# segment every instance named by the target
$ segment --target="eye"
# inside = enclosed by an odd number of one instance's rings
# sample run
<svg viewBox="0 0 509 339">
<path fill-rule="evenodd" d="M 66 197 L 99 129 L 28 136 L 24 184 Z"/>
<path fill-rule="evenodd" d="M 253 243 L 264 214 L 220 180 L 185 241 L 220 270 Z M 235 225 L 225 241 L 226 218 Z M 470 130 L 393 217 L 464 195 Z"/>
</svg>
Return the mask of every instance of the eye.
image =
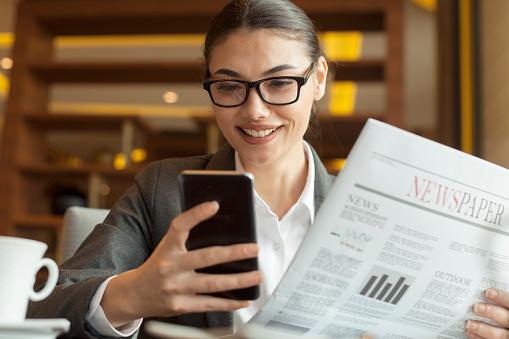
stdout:
<svg viewBox="0 0 509 339">
<path fill-rule="evenodd" d="M 227 93 L 236 92 L 243 89 L 244 86 L 242 84 L 234 82 L 219 82 L 214 84 L 215 89 L 223 93 Z"/>
<path fill-rule="evenodd" d="M 293 79 L 285 78 L 278 78 L 280 79 L 275 79 L 268 81 L 266 85 L 268 89 L 275 90 L 282 90 L 290 88 L 295 85 L 295 81 Z"/>
</svg>

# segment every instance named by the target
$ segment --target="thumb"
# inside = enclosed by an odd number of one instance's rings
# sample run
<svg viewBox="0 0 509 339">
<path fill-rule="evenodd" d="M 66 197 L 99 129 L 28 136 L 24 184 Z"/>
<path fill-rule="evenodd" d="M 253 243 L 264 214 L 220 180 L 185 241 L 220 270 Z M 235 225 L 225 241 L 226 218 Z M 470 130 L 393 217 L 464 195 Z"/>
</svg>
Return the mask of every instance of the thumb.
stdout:
<svg viewBox="0 0 509 339">
<path fill-rule="evenodd" d="M 200 223 L 214 216 L 219 211 L 219 205 L 217 201 L 209 201 L 197 205 L 183 212 L 175 218 L 172 221 L 165 237 L 165 246 L 168 246 L 172 248 L 176 247 L 182 250 L 185 250 L 185 244 L 188 238 L 190 230 L 192 229 Z"/>
</svg>

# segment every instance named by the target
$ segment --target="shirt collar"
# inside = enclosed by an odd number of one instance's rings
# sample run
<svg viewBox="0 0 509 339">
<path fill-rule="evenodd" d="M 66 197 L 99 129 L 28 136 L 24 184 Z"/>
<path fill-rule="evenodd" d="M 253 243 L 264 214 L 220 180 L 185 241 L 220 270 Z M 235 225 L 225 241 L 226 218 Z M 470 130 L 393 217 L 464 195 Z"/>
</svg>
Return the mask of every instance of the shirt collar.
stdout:
<svg viewBox="0 0 509 339">
<path fill-rule="evenodd" d="M 306 141 L 303 141 L 303 145 L 306 159 L 308 164 L 308 170 L 306 182 L 304 189 L 296 204 L 297 206 L 302 203 L 309 211 L 311 225 L 314 220 L 315 210 L 314 206 L 315 172 L 315 166 L 313 156 L 311 149 L 309 145 Z M 245 171 L 241 162 L 237 151 L 235 151 L 235 169 L 238 171 Z"/>
</svg>

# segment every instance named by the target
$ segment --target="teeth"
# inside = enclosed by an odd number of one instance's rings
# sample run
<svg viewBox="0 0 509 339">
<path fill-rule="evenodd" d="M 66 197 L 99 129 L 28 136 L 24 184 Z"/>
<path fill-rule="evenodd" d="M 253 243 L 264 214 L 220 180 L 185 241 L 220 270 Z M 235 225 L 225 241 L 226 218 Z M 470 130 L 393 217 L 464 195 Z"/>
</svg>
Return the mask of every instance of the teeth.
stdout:
<svg viewBox="0 0 509 339">
<path fill-rule="evenodd" d="M 242 129 L 244 133 L 253 137 L 255 137 L 260 138 L 268 135 L 272 133 L 277 129 L 275 127 L 274 129 L 266 130 L 261 130 L 257 131 L 257 130 L 246 129 Z"/>
</svg>

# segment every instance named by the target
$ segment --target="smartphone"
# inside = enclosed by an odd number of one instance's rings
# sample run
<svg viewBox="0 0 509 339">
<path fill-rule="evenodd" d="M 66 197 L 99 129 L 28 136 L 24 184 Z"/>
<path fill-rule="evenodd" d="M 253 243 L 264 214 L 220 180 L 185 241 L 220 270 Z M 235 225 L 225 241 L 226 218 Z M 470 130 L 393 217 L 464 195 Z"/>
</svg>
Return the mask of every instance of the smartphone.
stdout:
<svg viewBox="0 0 509 339">
<path fill-rule="evenodd" d="M 249 173 L 234 171 L 186 170 L 178 176 L 182 210 L 187 210 L 203 202 L 216 200 L 219 204 L 219 209 L 216 215 L 194 227 L 190 232 L 186 247 L 190 250 L 213 246 L 225 246 L 240 243 L 256 243 L 256 234 L 253 189 L 253 176 Z M 221 264 L 197 270 L 197 272 L 216 274 L 224 274 L 246 272 L 259 269 L 257 257 L 239 261 Z M 209 294 L 219 297 L 241 300 L 256 300 L 260 294 L 258 286 L 248 288 Z"/>
</svg>

